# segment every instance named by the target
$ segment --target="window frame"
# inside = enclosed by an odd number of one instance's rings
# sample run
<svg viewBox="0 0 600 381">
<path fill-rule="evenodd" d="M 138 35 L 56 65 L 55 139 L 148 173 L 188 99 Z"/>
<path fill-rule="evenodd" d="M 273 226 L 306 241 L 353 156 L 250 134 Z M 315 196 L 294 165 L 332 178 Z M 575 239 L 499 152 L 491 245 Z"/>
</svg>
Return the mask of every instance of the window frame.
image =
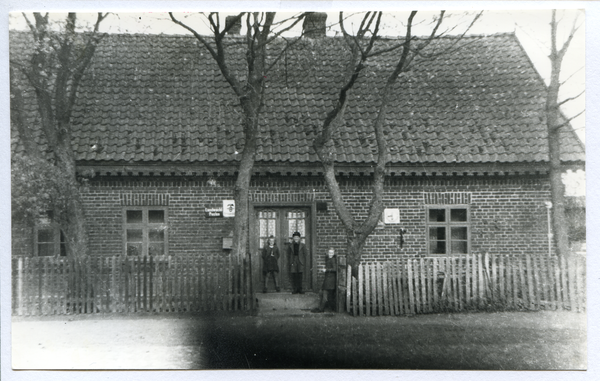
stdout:
<svg viewBox="0 0 600 381">
<path fill-rule="evenodd" d="M 169 251 L 168 244 L 168 233 L 169 229 L 168 216 L 168 207 L 164 206 L 124 206 L 122 212 L 122 223 L 123 227 L 122 234 L 122 255 L 134 257 L 136 255 L 128 255 L 127 250 L 127 233 L 128 229 L 142 229 L 142 253 L 138 256 L 141 257 L 148 256 L 149 242 L 149 231 L 158 227 L 164 227 L 163 230 L 164 234 L 163 253 L 156 256 L 167 256 Z M 148 215 L 151 210 L 159 210 L 164 212 L 164 223 L 150 223 Z M 142 211 L 142 223 L 127 223 L 127 211 Z"/>
<path fill-rule="evenodd" d="M 463 204 L 456 204 L 450 205 L 444 204 L 442 205 L 428 205 L 426 208 L 426 233 L 427 251 L 428 255 L 438 256 L 461 255 L 467 255 L 471 253 L 471 219 L 470 206 Z M 466 240 L 467 246 L 467 253 L 452 253 L 452 227 L 467 227 L 467 236 Z M 446 230 L 445 253 L 434 253 L 432 249 L 430 235 L 430 227 L 444 227 Z M 462 209 L 466 210 L 466 221 L 451 222 L 451 209 Z M 430 221 L 430 210 L 435 209 L 445 210 L 445 222 Z"/>
<path fill-rule="evenodd" d="M 62 231 L 59 225 L 50 218 L 45 218 L 35 224 L 34 230 L 34 234 L 33 257 L 63 257 L 67 255 L 66 244 L 66 240 Z M 40 230 L 52 230 L 52 255 L 40 255 L 39 250 L 39 234 Z M 61 251 L 61 246 L 63 243 L 65 246 L 64 255 Z"/>
<path fill-rule="evenodd" d="M 259 238 L 258 245 L 259 249 L 262 250 L 270 235 L 278 237 L 280 228 L 279 224 L 280 212 L 276 210 L 270 209 L 266 209 L 258 212 L 257 220 L 258 222 L 258 234 Z M 260 226 L 261 220 L 265 220 L 267 225 L 267 236 L 261 236 Z M 275 233 L 271 234 L 269 231 L 269 220 L 274 220 L 275 229 Z M 261 217 L 260 213 L 274 213 L 272 217 Z"/>
</svg>

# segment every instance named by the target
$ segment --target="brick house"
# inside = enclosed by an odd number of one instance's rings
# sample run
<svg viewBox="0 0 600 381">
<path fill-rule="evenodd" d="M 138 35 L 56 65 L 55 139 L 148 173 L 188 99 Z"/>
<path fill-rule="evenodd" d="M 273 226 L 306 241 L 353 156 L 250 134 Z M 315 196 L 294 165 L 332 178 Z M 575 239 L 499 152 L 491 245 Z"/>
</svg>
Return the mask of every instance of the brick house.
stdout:
<svg viewBox="0 0 600 381">
<path fill-rule="evenodd" d="M 368 239 L 362 260 L 372 262 L 407 256 L 431 256 L 452 253 L 486 253 L 513 255 L 548 252 L 548 228 L 545 202 L 550 200 L 544 103 L 545 85 L 513 34 L 466 37 L 466 47 L 432 60 L 415 62 L 414 71 L 399 82 L 404 87 L 395 94 L 385 123 L 390 155 L 389 174 L 385 187 L 386 208 L 399 213 L 399 220 L 380 224 Z M 81 173 L 95 174 L 83 191 L 92 255 L 165 255 L 178 256 L 228 253 L 227 245 L 232 229 L 232 218 L 220 216 L 224 200 L 232 200 L 238 152 L 244 148 L 236 100 L 209 54 L 190 36 L 144 35 L 108 35 L 102 42 L 83 80 L 73 115 L 73 144 Z M 258 252 L 266 237 L 273 234 L 282 248 L 295 230 L 302 232 L 310 254 L 305 273 L 306 290 L 319 287 L 317 269 L 324 267 L 324 254 L 329 246 L 343 253 L 346 239 L 321 175 L 321 167 L 311 146 L 314 133 L 336 94 L 344 62 L 335 59 L 344 53 L 342 39 L 315 36 L 294 46 L 268 76 L 259 143 L 251 189 L 251 251 L 254 263 L 259 264 Z M 370 175 L 377 147 L 370 126 L 376 108 L 376 90 L 393 58 L 390 52 L 374 58 L 357 85 L 336 140 L 337 169 L 344 196 L 353 213 L 359 215 L 367 210 L 370 193 Z M 13 227 L 13 255 L 60 255 L 60 229 L 40 224 L 35 228 Z M 563 128 L 562 159 L 567 167 L 584 167 L 584 147 L 572 129 Z M 11 54 L 24 50 L 24 35 L 11 35 Z M 451 37 L 435 42 L 440 50 L 454 42 Z M 30 124 L 39 123 L 35 108 L 31 102 Z M 12 152 L 22 149 L 13 130 Z M 285 257 L 281 262 L 283 282 L 287 282 Z M 241 37 L 230 36 L 230 44 L 235 45 Z"/>
</svg>

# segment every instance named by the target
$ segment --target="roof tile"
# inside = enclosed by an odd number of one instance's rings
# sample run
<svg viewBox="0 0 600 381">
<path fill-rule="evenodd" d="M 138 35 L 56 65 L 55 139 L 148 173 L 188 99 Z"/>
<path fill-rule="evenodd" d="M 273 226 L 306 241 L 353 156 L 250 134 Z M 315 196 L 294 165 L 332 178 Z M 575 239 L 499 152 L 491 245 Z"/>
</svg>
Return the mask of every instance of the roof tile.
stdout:
<svg viewBox="0 0 600 381">
<path fill-rule="evenodd" d="M 95 161 L 139 162 L 172 161 L 181 162 L 238 160 L 235 152 L 242 149 L 241 113 L 236 98 L 208 53 L 190 36 L 112 34 L 103 39 L 82 81 L 73 115 L 73 146 L 78 160 Z M 415 61 L 413 72 L 398 83 L 390 96 L 385 126 L 391 163 L 522 162 L 548 161 L 544 112 L 545 88 L 514 35 L 504 34 L 485 37 L 466 37 L 469 43 L 459 51 L 435 60 Z M 268 76 L 259 132 L 257 162 L 318 162 L 312 145 L 315 127 L 320 126 L 336 97 L 343 73 L 339 58 L 348 55 L 342 38 L 327 38 L 320 41 L 301 41 L 288 51 L 287 65 L 278 65 Z M 352 90 L 344 120 L 336 137 L 336 160 L 341 163 L 372 163 L 377 149 L 372 128 L 380 102 L 377 93 L 391 67 L 395 54 L 378 55 Z M 561 130 L 562 160 L 584 161 L 584 148 L 571 128 Z M 11 32 L 11 57 L 27 51 L 25 33 Z M 233 58 L 231 70 L 241 77 L 244 73 L 243 60 Z M 29 106 L 28 123 L 38 123 L 38 118 L 33 101 Z M 435 41 L 437 47 L 455 42 L 452 37 Z M 11 141 L 12 150 L 22 149 L 22 145 Z M 239 48 L 232 51 L 239 59 L 244 55 Z M 378 44 L 393 44 L 394 40 L 381 40 Z M 236 38 L 232 37 L 228 48 L 236 44 Z M 305 54 L 308 48 L 315 52 L 314 56 Z M 27 97 L 31 100 L 33 93 L 29 89 Z M 38 142 L 45 141 L 39 132 Z"/>
</svg>

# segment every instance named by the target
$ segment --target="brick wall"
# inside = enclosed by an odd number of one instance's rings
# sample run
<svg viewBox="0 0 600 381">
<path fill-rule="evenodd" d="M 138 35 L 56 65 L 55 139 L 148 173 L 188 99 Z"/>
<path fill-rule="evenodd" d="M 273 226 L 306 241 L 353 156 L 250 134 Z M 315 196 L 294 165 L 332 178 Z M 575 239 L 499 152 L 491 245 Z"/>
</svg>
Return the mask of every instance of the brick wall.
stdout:
<svg viewBox="0 0 600 381">
<path fill-rule="evenodd" d="M 386 184 L 385 204 L 386 208 L 399 208 L 401 223 L 397 225 L 384 225 L 377 227 L 366 243 L 363 259 L 368 262 L 383 259 L 392 259 L 402 255 L 414 256 L 427 254 L 426 205 L 468 203 L 471 217 L 471 252 L 513 255 L 524 253 L 547 253 L 547 217 L 544 202 L 550 199 L 548 180 L 542 177 L 478 177 L 432 178 L 400 177 L 389 179 Z M 123 248 L 123 211 L 126 203 L 163 203 L 168 209 L 168 231 L 169 251 L 171 255 L 214 253 L 224 253 L 221 239 L 232 231 L 232 218 L 206 218 L 204 209 L 222 206 L 222 199 L 232 199 L 233 178 L 216 177 L 212 178 L 198 178 L 186 181 L 177 179 L 161 180 L 105 178 L 91 181 L 83 195 L 89 222 L 91 253 L 107 256 L 122 254 Z M 334 247 L 338 253 L 344 253 L 346 238 L 323 181 L 316 177 L 262 177 L 254 180 L 251 192 L 255 200 L 273 192 L 316 202 L 327 202 L 327 210 L 317 212 L 316 221 L 317 264 L 320 269 L 324 267 L 324 257 L 328 247 Z M 341 188 L 351 211 L 361 220 L 367 210 L 371 192 L 370 181 L 352 177 L 341 180 Z M 400 248 L 399 228 L 406 229 L 404 247 Z M 13 245 L 13 254 L 23 253 L 24 243 L 17 248 Z M 22 236 L 13 236 L 13 243 L 25 242 Z"/>
</svg>

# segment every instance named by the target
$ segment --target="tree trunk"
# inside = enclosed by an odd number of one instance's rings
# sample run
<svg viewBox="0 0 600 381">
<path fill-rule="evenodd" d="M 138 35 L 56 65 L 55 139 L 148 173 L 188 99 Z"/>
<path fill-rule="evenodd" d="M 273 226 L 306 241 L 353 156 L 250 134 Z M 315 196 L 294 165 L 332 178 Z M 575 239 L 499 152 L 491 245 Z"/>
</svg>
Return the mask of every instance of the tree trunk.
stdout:
<svg viewBox="0 0 600 381">
<path fill-rule="evenodd" d="M 358 266 L 360 263 L 362 258 L 362 254 L 366 241 L 368 234 L 353 234 L 353 232 L 347 232 L 347 264 L 351 266 L 352 270 L 352 276 L 357 277 L 358 275 Z"/>
<path fill-rule="evenodd" d="M 565 257 L 569 255 L 567 227 L 564 209 L 564 185 L 562 181 L 562 170 L 560 158 L 560 124 L 559 113 L 557 104 L 558 84 L 558 78 L 553 78 L 549 87 L 547 102 L 547 118 L 550 168 L 549 171 L 551 191 L 552 209 L 552 222 L 554 242 L 556 246 L 557 254 Z"/>
<path fill-rule="evenodd" d="M 249 190 L 256 153 L 258 118 L 260 103 L 260 98 L 256 99 L 251 97 L 243 104 L 245 113 L 245 141 L 241 161 L 239 165 L 238 174 L 234 190 L 234 199 L 236 204 L 235 211 L 233 235 L 233 257 L 238 263 L 245 257 L 249 247 Z"/>
<path fill-rule="evenodd" d="M 67 255 L 77 258 L 86 257 L 89 253 L 87 227 L 83 203 L 80 191 L 80 185 L 76 176 L 76 165 L 70 140 L 69 129 L 60 124 L 58 128 L 66 132 L 60 135 L 57 145 L 54 150 L 56 160 L 56 164 L 65 175 L 64 180 L 64 189 L 66 201 L 64 206 L 64 210 L 55 212 L 59 217 L 64 235 L 67 242 Z"/>
<path fill-rule="evenodd" d="M 567 40 L 560 50 L 557 47 L 557 42 L 556 35 L 557 31 L 556 12 L 554 9 L 552 13 L 551 30 L 551 52 L 550 56 L 551 70 L 550 83 L 548 87 L 546 102 L 546 112 L 549 154 L 549 172 L 551 189 L 552 207 L 552 223 L 554 240 L 558 256 L 568 257 L 569 256 L 567 227 L 564 209 L 564 186 L 562 182 L 562 169 L 560 155 L 560 130 L 567 123 L 562 121 L 558 100 L 558 96 L 560 85 L 560 75 L 563 57 L 567 50 L 576 30 L 575 23 Z"/>
</svg>

